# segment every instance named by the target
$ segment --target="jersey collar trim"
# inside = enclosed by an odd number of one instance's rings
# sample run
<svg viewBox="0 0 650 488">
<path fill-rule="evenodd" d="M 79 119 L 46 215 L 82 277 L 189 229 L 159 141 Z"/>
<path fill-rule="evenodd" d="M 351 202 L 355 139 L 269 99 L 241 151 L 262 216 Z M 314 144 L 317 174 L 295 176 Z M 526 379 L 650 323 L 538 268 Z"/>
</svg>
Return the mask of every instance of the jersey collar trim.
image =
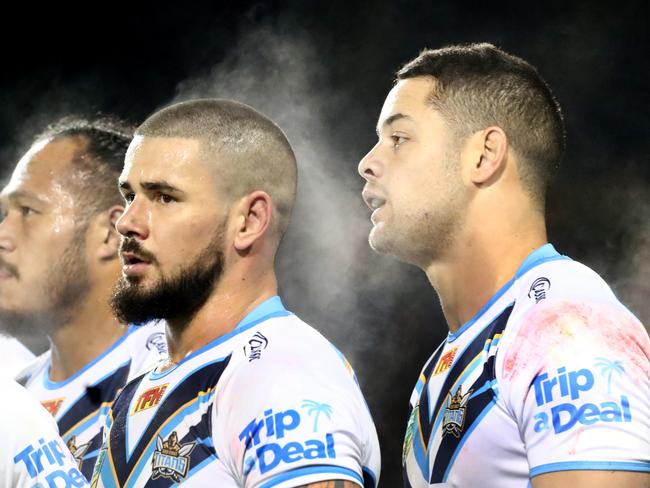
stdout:
<svg viewBox="0 0 650 488">
<path fill-rule="evenodd" d="M 271 318 L 291 315 L 291 312 L 286 310 L 279 296 L 276 295 L 263 302 L 255 308 L 238 323 L 234 330 L 215 339 L 185 357 L 174 366 L 161 372 L 154 370 L 150 373 L 150 378 L 155 380 L 161 378 L 174 371 L 181 365 L 203 353 L 225 342 L 231 338 L 249 329 L 254 326 Z"/>
<path fill-rule="evenodd" d="M 447 342 L 452 342 L 458 338 L 465 331 L 471 327 L 484 313 L 488 311 L 501 296 L 508 291 L 514 282 L 533 268 L 546 262 L 561 259 L 571 259 L 566 256 L 560 255 L 555 249 L 552 244 L 547 243 L 534 251 L 527 256 L 515 273 L 514 277 L 501 287 L 475 315 L 474 317 L 460 327 L 455 333 L 449 332 Z"/>
<path fill-rule="evenodd" d="M 51 364 L 51 354 L 48 359 L 45 373 L 43 376 L 43 384 L 46 389 L 53 390 L 61 388 L 73 381 L 95 365 L 108 355 L 126 340 L 126 339 L 132 332 L 136 330 L 135 326 L 130 325 L 121 337 L 98 356 L 84 366 L 78 371 L 68 378 L 62 381 L 57 382 L 50 380 Z"/>
</svg>

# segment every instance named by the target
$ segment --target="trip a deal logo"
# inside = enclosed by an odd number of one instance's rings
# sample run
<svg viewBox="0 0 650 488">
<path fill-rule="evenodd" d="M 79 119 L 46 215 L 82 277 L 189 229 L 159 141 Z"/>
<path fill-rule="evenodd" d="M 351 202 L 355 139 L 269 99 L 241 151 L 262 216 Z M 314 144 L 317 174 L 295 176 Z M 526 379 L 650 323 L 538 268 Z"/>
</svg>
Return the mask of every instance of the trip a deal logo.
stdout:
<svg viewBox="0 0 650 488">
<path fill-rule="evenodd" d="M 568 370 L 564 367 L 558 368 L 554 373 L 544 372 L 536 377 L 533 384 L 536 405 L 542 410 L 533 417 L 535 431 L 540 432 L 551 429 L 556 435 L 568 431 L 578 424 L 589 425 L 597 423 L 632 422 L 632 412 L 627 395 L 612 394 L 611 387 L 612 381 L 616 376 L 624 374 L 624 366 L 622 361 L 596 358 L 595 366 L 601 370 L 594 373 L 591 369 L 584 368 L 575 370 Z M 608 401 L 596 402 L 586 401 L 584 397 L 595 388 Z"/>
<path fill-rule="evenodd" d="M 327 423 L 331 417 L 333 410 L 331 406 L 311 400 L 304 400 L 299 408 L 276 411 L 269 409 L 265 410 L 261 416 L 250 421 L 239 435 L 239 439 L 245 443 L 245 450 L 246 456 L 244 474 L 248 474 L 256 468 L 263 474 L 275 468 L 282 463 L 290 464 L 305 459 L 336 459 L 335 441 L 332 433 L 327 432 L 321 433 L 321 427 Z"/>
</svg>

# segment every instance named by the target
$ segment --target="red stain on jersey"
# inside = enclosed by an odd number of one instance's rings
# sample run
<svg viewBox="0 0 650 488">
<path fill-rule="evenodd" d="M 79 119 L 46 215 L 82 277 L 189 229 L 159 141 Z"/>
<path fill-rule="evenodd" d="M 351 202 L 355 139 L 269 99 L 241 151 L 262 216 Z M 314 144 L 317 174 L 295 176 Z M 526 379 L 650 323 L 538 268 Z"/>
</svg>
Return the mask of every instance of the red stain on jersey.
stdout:
<svg viewBox="0 0 650 488">
<path fill-rule="evenodd" d="M 548 366 L 563 366 L 554 362 L 554 356 L 561 360 L 577 355 L 582 355 L 586 351 L 594 351 L 594 356 L 605 355 L 623 360 L 637 371 L 628 376 L 634 378 L 635 374 L 650 378 L 650 340 L 642 324 L 626 311 L 607 305 L 597 303 L 567 302 L 549 302 L 539 303 L 522 319 L 523 323 L 508 351 L 504 360 L 504 378 L 511 381 L 522 369 L 535 373 L 543 370 Z"/>
</svg>

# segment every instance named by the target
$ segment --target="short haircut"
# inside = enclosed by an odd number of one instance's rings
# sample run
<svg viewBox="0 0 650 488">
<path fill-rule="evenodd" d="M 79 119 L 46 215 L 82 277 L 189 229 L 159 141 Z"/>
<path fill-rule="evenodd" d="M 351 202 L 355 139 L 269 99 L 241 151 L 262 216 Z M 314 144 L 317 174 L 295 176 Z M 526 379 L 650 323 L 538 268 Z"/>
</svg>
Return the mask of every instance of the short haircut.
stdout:
<svg viewBox="0 0 650 488">
<path fill-rule="evenodd" d="M 65 117 L 50 125 L 35 140 L 54 140 L 64 138 L 78 139 L 82 144 L 71 166 L 71 171 L 80 177 L 71 178 L 70 183 L 75 194 L 75 206 L 78 210 L 78 215 L 88 217 L 116 205 L 124 205 L 116 184 L 123 167 L 125 155 L 133 136 L 134 128 L 123 121 L 113 116 L 101 116 L 93 119 L 74 117 Z"/>
<path fill-rule="evenodd" d="M 270 195 L 274 206 L 274 219 L 273 226 L 279 242 L 289 223 L 296 195 L 297 175 L 296 159 L 292 148 L 285 134 L 275 123 L 249 106 L 235 101 L 220 99 L 198 99 L 175 104 L 156 112 L 137 128 L 136 135 L 147 137 L 175 137 L 199 140 L 201 147 L 202 158 L 217 169 L 219 177 L 219 187 L 222 197 L 232 202 L 256 190 L 264 191 Z"/>
<path fill-rule="evenodd" d="M 458 139 L 464 138 L 494 124 L 505 131 L 510 145 L 522 162 L 518 167 L 524 187 L 543 209 L 546 190 L 549 181 L 562 160 L 566 139 L 563 118 L 559 105 L 550 88 L 532 65 L 520 58 L 507 53 L 488 43 L 465 45 L 455 45 L 433 50 L 428 49 L 421 52 L 419 56 L 406 64 L 397 73 L 397 81 L 417 77 L 433 77 L 435 84 L 429 100 L 435 109 L 441 113 Z"/>
</svg>

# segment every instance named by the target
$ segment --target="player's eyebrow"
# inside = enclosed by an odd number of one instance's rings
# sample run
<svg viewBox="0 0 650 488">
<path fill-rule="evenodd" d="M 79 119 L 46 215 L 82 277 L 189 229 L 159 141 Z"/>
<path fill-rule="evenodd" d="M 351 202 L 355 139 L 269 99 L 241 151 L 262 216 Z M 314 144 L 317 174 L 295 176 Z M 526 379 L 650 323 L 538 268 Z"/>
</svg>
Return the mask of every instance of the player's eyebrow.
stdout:
<svg viewBox="0 0 650 488">
<path fill-rule="evenodd" d="M 386 118 L 382 123 L 376 127 L 376 132 L 379 137 L 381 131 L 386 127 L 390 125 L 396 121 L 401 119 L 405 119 L 412 120 L 411 116 L 401 113 L 396 113 Z"/>
<path fill-rule="evenodd" d="M 46 203 L 46 201 L 40 198 L 36 194 L 23 190 L 17 190 L 10 193 L 5 196 L 8 200 L 13 201 L 24 199 L 33 200 L 39 203 Z"/>
<path fill-rule="evenodd" d="M 185 192 L 174 186 L 165 181 L 152 181 L 150 182 L 143 182 L 139 185 L 146 190 L 151 191 L 162 191 L 178 193 L 185 193 Z"/>
<path fill-rule="evenodd" d="M 165 181 L 154 181 L 150 182 L 144 182 L 139 185 L 147 191 L 162 191 L 178 193 L 186 193 L 182 190 L 181 190 Z M 121 192 L 131 191 L 131 185 L 126 181 L 121 181 L 117 184 Z"/>
</svg>

